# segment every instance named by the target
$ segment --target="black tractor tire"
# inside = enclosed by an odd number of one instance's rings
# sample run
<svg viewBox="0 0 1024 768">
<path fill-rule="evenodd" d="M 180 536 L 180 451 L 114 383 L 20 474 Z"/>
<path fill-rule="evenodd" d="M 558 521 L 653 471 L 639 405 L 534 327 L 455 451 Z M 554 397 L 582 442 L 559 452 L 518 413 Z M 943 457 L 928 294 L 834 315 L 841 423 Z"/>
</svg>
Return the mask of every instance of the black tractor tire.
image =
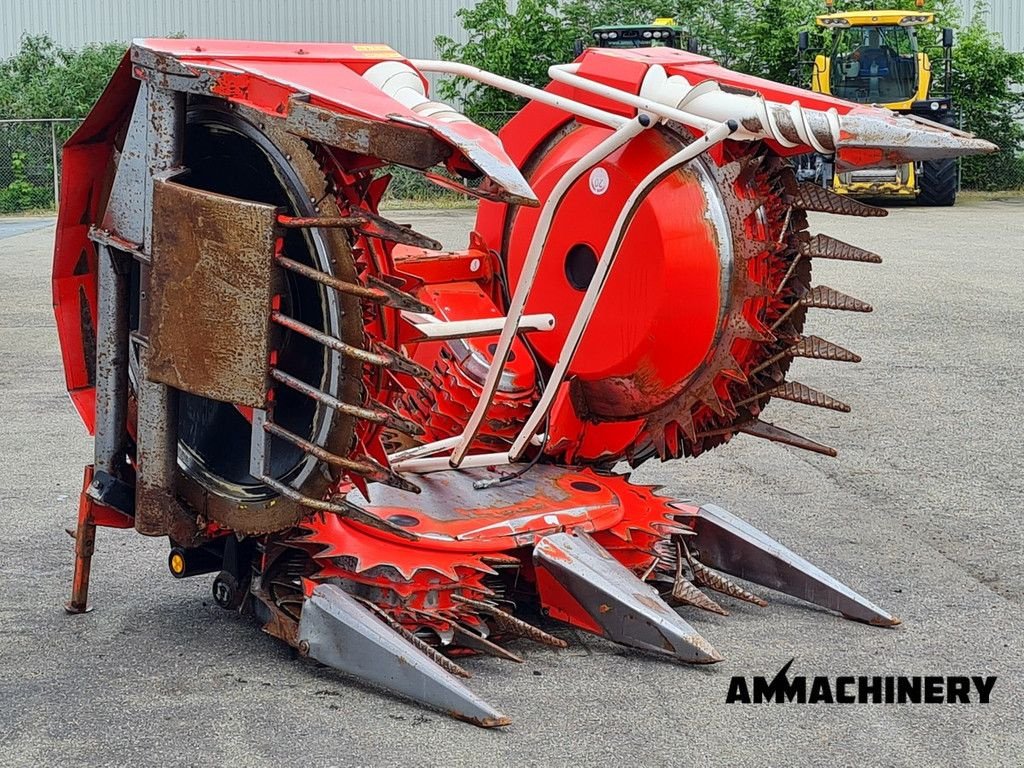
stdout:
<svg viewBox="0 0 1024 768">
<path fill-rule="evenodd" d="M 958 168 L 956 159 L 942 159 L 933 161 L 926 161 L 922 163 L 922 176 L 919 184 L 918 203 L 925 206 L 942 207 L 947 207 L 955 204 L 958 189 Z"/>
<path fill-rule="evenodd" d="M 922 176 L 919 183 L 918 204 L 933 207 L 946 207 L 954 205 L 959 187 L 958 161 L 953 158 L 922 162 L 921 168 Z M 955 114 L 946 113 L 934 121 L 944 126 L 957 127 L 958 121 Z"/>
</svg>

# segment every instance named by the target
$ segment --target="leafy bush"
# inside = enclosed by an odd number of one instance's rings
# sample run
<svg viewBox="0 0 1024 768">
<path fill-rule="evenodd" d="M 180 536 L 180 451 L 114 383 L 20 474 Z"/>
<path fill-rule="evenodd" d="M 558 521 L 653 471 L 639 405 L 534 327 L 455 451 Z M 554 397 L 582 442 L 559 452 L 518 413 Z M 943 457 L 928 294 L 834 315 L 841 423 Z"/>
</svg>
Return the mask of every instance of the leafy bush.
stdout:
<svg viewBox="0 0 1024 768">
<path fill-rule="evenodd" d="M 1009 52 L 1003 47 L 999 37 L 986 28 L 977 14 L 970 24 L 961 30 L 958 42 L 954 49 L 954 66 L 956 74 L 953 81 L 954 103 L 960 113 L 964 127 L 1001 147 L 1002 151 L 995 155 L 965 158 L 962 163 L 962 183 L 965 188 L 983 190 L 1004 190 L 1024 187 L 1024 93 L 1019 89 L 1024 83 L 1024 54 Z"/>
<path fill-rule="evenodd" d="M 589 40 L 589 30 L 595 26 L 615 24 L 643 24 L 659 17 L 671 17 L 698 41 L 701 52 L 714 58 L 725 67 L 783 82 L 789 82 L 791 72 L 797 65 L 797 36 L 800 30 L 813 28 L 813 18 L 824 10 L 820 0 L 668 0 L 563 0 L 562 11 L 565 19 L 574 29 L 575 36 Z"/>
<path fill-rule="evenodd" d="M 126 49 L 123 43 L 94 44 L 78 49 L 60 47 L 48 35 L 23 35 L 19 51 L 14 56 L 0 62 L 0 118 L 80 118 L 86 115 L 105 87 Z"/>
<path fill-rule="evenodd" d="M 90 45 L 80 49 L 62 48 L 46 35 L 24 35 L 17 54 L 0 62 L 0 119 L 40 120 L 84 117 L 101 94 L 126 49 L 124 44 Z M 77 122 L 59 123 L 52 128 L 46 122 L 4 123 L 0 132 L 0 179 L 8 186 L 0 188 L 0 212 L 7 213 L 53 207 L 53 139 L 62 143 L 76 126 Z"/>
<path fill-rule="evenodd" d="M 27 179 L 25 164 L 27 155 L 23 152 L 12 152 L 10 159 L 10 163 L 13 180 L 6 188 L 0 189 L 0 213 L 11 213 L 34 209 L 51 208 L 54 203 L 52 186 L 36 186 Z"/>
<path fill-rule="evenodd" d="M 521 0 L 514 10 L 503 0 L 483 0 L 475 6 L 456 12 L 468 36 L 464 45 L 442 36 L 435 41 L 442 57 L 468 63 L 539 87 L 548 83 L 547 67 L 571 60 L 576 39 L 590 41 L 590 29 L 600 25 L 649 23 L 656 17 L 672 17 L 699 41 L 702 50 L 727 67 L 786 82 L 797 63 L 796 39 L 799 31 L 813 25 L 813 18 L 822 8 L 819 0 Z M 483 86 L 448 80 L 440 88 L 442 98 L 460 100 L 467 114 L 474 117 L 478 112 L 512 111 L 522 105 L 519 99 Z"/>
<path fill-rule="evenodd" d="M 539 88 L 548 82 L 547 70 L 550 66 L 570 60 L 575 33 L 564 24 L 560 14 L 558 0 L 520 0 L 514 10 L 510 10 L 504 0 L 481 0 L 476 6 L 459 9 L 456 13 L 468 35 L 468 41 L 462 45 L 447 37 L 438 37 L 435 42 L 442 58 L 469 63 L 500 75 L 508 76 Z M 482 85 L 461 80 L 446 80 L 440 86 L 440 97 L 463 103 L 468 114 L 514 111 L 523 106 L 523 100 L 510 94 Z"/>
</svg>

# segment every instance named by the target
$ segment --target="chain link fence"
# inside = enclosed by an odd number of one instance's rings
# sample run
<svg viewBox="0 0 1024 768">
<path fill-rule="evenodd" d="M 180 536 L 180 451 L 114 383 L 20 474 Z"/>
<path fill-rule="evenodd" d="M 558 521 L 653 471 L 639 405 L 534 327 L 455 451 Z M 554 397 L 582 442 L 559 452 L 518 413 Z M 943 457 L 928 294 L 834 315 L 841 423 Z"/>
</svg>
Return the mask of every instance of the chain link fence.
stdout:
<svg viewBox="0 0 1024 768">
<path fill-rule="evenodd" d="M 989 193 L 1009 192 L 1024 195 L 1024 152 L 1003 149 L 991 155 L 965 158 L 961 162 L 961 172 L 960 177 L 962 190 Z"/>
<path fill-rule="evenodd" d="M 61 147 L 81 123 L 81 119 L 43 119 L 21 120 L 0 120 L 0 215 L 54 210 L 57 206 L 61 168 Z M 473 197 L 434 184 L 421 174 L 402 168 L 391 168 L 386 171 L 392 178 L 382 204 L 389 207 L 457 207 L 472 204 Z M 477 121 L 496 132 L 514 113 L 485 114 Z M 475 183 L 459 181 L 469 188 Z"/>
<path fill-rule="evenodd" d="M 48 120 L 0 120 L 0 215 L 56 209 L 59 191 L 61 145 L 82 122 L 78 119 L 52 119 Z M 384 207 L 443 208 L 467 206 L 473 203 L 474 197 L 436 185 L 421 174 L 401 167 L 386 170 L 392 178 L 382 203 Z M 1024 192 L 1024 156 L 1010 151 L 1003 151 L 990 157 L 965 159 L 962 171 L 963 189 L 989 192 Z M 496 112 L 476 116 L 477 122 L 496 133 L 516 113 L 510 112 Z M 471 188 L 474 182 L 461 182 Z"/>
<path fill-rule="evenodd" d="M 52 119 L 48 120 L 0 120 L 0 214 L 20 213 L 41 210 L 54 210 L 59 194 L 61 146 L 81 123 L 80 119 Z"/>
</svg>

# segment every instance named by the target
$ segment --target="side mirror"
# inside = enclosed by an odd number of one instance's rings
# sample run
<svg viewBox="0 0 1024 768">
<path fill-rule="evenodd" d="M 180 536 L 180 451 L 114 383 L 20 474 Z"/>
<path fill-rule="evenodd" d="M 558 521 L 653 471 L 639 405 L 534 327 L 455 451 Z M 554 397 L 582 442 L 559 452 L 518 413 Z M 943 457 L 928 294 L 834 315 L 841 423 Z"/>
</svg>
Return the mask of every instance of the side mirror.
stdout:
<svg viewBox="0 0 1024 768">
<path fill-rule="evenodd" d="M 954 29 L 946 27 L 942 31 L 942 44 L 944 48 L 952 48 L 954 43 Z"/>
<path fill-rule="evenodd" d="M 806 31 L 801 31 L 798 36 L 798 51 L 801 53 L 806 52 L 809 48 L 809 33 Z"/>
<path fill-rule="evenodd" d="M 696 54 L 699 52 L 699 39 L 694 36 L 688 36 L 686 44 L 686 50 L 691 53 Z"/>
<path fill-rule="evenodd" d="M 581 56 L 584 50 L 584 41 L 578 37 L 574 42 L 573 47 L 574 58 Z"/>
</svg>

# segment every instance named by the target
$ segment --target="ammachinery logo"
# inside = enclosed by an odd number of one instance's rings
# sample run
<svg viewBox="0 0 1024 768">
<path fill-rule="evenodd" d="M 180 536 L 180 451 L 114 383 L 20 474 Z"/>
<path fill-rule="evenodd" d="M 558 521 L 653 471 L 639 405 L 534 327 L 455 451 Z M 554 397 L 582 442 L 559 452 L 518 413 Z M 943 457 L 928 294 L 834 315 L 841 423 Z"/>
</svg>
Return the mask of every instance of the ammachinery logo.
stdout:
<svg viewBox="0 0 1024 768">
<path fill-rule="evenodd" d="M 997 676 L 795 676 L 791 678 L 787 675 L 795 659 L 790 659 L 772 679 L 761 676 L 748 677 L 732 676 L 726 699 L 727 704 L 795 703 L 808 704 L 988 704 Z"/>
</svg>

